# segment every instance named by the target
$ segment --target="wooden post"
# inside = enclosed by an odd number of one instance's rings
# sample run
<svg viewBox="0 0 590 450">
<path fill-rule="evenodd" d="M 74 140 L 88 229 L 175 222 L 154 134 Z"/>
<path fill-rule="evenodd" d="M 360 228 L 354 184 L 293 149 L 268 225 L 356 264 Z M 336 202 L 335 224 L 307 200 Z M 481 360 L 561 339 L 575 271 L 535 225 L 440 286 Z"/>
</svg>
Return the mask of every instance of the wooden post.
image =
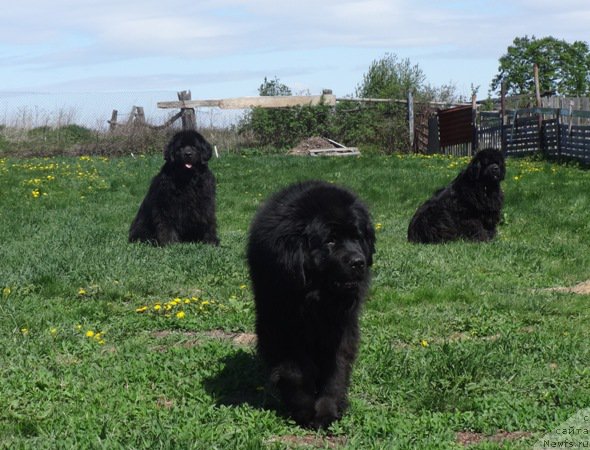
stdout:
<svg viewBox="0 0 590 450">
<path fill-rule="evenodd" d="M 135 120 L 138 124 L 143 125 L 145 124 L 145 117 L 144 108 L 142 107 L 135 107 Z"/>
<path fill-rule="evenodd" d="M 562 141 L 561 122 L 561 108 L 557 108 L 556 111 L 556 115 L 557 127 L 556 131 L 557 135 L 557 157 L 559 162 L 561 162 Z"/>
<path fill-rule="evenodd" d="M 117 120 L 118 112 L 117 110 L 113 110 L 112 112 L 111 119 L 108 121 L 109 125 L 109 131 L 113 132 L 115 129 L 117 125 Z"/>
<path fill-rule="evenodd" d="M 536 98 L 536 105 L 539 109 L 542 105 L 540 93 L 540 92 L 539 69 L 537 64 L 535 63 L 533 67 L 534 73 L 535 92 Z"/>
<path fill-rule="evenodd" d="M 181 108 L 181 114 L 182 126 L 183 130 L 196 130 L 196 119 L 195 110 L 192 108 L 185 108 Z M 182 91 L 177 93 L 178 99 L 181 101 L 191 101 L 191 91 Z"/>
<path fill-rule="evenodd" d="M 414 107 L 413 96 L 411 91 L 408 91 L 408 98 L 407 102 L 408 108 L 408 118 L 409 138 L 411 151 L 415 150 L 414 149 Z"/>
<path fill-rule="evenodd" d="M 473 93 L 472 96 L 472 144 L 471 151 L 474 155 L 479 146 L 478 143 L 477 119 L 477 98 L 476 93 Z"/>
<path fill-rule="evenodd" d="M 534 73 L 535 92 L 536 100 L 536 104 L 537 108 L 541 108 L 542 104 L 540 93 L 539 69 L 536 62 L 533 67 Z M 543 144 L 542 146 L 543 138 L 543 115 L 538 111 L 538 140 L 539 144 L 538 148 L 541 152 L 546 153 Z"/>
<path fill-rule="evenodd" d="M 505 82 L 502 82 L 501 87 L 500 109 L 501 129 L 501 149 L 502 153 L 506 156 L 507 149 L 506 130 L 506 112 L 505 105 L 506 91 L 506 87 Z"/>
<path fill-rule="evenodd" d="M 129 114 L 127 119 L 126 126 L 132 126 L 134 121 L 136 108 L 137 107 L 133 106 Z"/>
</svg>

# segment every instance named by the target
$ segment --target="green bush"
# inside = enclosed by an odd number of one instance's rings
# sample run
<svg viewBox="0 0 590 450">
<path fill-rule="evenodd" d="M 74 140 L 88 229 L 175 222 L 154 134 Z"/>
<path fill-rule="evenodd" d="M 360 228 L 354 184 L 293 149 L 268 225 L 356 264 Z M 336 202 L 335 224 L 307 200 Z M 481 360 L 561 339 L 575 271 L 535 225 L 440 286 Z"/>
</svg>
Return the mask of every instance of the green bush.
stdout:
<svg viewBox="0 0 590 450">
<path fill-rule="evenodd" d="M 405 105 L 392 104 L 382 104 L 366 106 L 353 101 L 341 101 L 334 107 L 326 105 L 293 107 L 277 109 L 255 108 L 243 118 L 239 128 L 241 133 L 250 133 L 253 137 L 256 145 L 286 148 L 296 145 L 300 140 L 313 136 L 325 136 L 349 146 L 377 148 L 383 153 L 406 152 L 409 146 Z"/>
</svg>

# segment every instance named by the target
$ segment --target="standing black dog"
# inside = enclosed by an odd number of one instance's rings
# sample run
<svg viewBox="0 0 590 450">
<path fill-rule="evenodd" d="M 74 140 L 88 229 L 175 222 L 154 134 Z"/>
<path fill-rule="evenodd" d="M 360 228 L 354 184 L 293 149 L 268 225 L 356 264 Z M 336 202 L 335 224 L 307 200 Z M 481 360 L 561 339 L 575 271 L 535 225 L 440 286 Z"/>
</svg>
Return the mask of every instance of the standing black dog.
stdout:
<svg viewBox="0 0 590 450">
<path fill-rule="evenodd" d="M 411 220 L 408 230 L 408 241 L 422 243 L 440 243 L 460 239 L 475 241 L 489 241 L 495 237 L 497 224 L 500 222 L 504 196 L 499 183 L 505 178 L 505 159 L 499 150 L 488 148 L 480 151 L 474 156 L 466 168 L 452 181 L 450 185 L 436 191 L 432 197 L 419 207 Z"/>
<path fill-rule="evenodd" d="M 215 179 L 207 164 L 212 155 L 212 147 L 197 131 L 186 130 L 174 134 L 164 151 L 165 163 L 158 174 L 154 177 L 147 193 L 129 230 L 129 241 L 147 242 L 160 246 L 181 242 L 203 242 L 215 245 L 220 244 L 216 232 L 215 197 Z"/>
<path fill-rule="evenodd" d="M 359 339 L 358 316 L 370 282 L 370 269 L 375 248 L 375 233 L 366 207 L 354 194 L 347 190 L 321 181 L 309 181 L 292 185 L 274 195 L 260 208 L 251 225 L 247 254 L 256 305 L 256 327 L 259 354 L 270 370 L 270 380 L 276 385 L 287 408 L 298 424 L 315 428 L 324 428 L 341 417 L 347 406 L 347 394 L 352 366 L 357 354 Z"/>
</svg>

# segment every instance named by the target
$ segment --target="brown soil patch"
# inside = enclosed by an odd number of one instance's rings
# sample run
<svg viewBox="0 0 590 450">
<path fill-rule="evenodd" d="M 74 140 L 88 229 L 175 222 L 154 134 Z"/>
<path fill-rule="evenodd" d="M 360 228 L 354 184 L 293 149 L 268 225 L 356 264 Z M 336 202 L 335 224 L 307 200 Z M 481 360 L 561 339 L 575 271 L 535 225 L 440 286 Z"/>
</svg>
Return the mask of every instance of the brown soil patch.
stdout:
<svg viewBox="0 0 590 450">
<path fill-rule="evenodd" d="M 175 406 L 174 401 L 162 396 L 156 400 L 156 406 L 160 409 L 171 409 Z"/>
<path fill-rule="evenodd" d="M 501 443 L 505 441 L 511 441 L 529 438 L 533 436 L 532 432 L 518 431 L 514 432 L 500 431 L 495 434 L 490 436 L 480 433 L 463 431 L 456 434 L 456 442 L 465 447 L 483 442 L 488 442 Z"/>
<path fill-rule="evenodd" d="M 248 346 L 255 345 L 257 339 L 255 334 L 251 333 L 229 333 L 222 330 L 212 330 L 203 333 L 203 335 L 212 338 L 231 341 L 234 344 L 240 346 Z"/>
<path fill-rule="evenodd" d="M 289 155 L 309 155 L 309 151 L 313 149 L 320 149 L 339 148 L 334 144 L 325 138 L 319 137 L 311 137 L 302 141 L 295 147 L 291 149 L 286 153 Z"/>
<path fill-rule="evenodd" d="M 254 346 L 256 343 L 256 335 L 252 333 L 232 333 L 221 330 L 213 330 L 202 332 L 200 332 L 160 330 L 150 334 L 157 339 L 162 339 L 171 336 L 178 336 L 180 341 L 178 344 L 185 348 L 191 348 L 200 345 L 204 338 L 215 339 L 229 341 L 233 344 L 239 346 Z M 160 346 L 154 348 L 157 351 L 165 351 L 166 347 Z"/>
<path fill-rule="evenodd" d="M 545 289 L 548 291 L 559 292 L 569 293 L 573 293 L 581 295 L 590 295 L 590 280 L 587 280 L 576 285 L 572 287 L 559 287 Z"/>
<path fill-rule="evenodd" d="M 288 435 L 284 436 L 279 436 L 271 438 L 265 441 L 266 444 L 274 444 L 278 443 L 284 445 L 288 448 L 308 447 L 315 448 L 326 448 L 335 449 L 340 448 L 346 445 L 346 438 L 341 436 L 327 436 L 309 435 L 305 436 Z"/>
</svg>

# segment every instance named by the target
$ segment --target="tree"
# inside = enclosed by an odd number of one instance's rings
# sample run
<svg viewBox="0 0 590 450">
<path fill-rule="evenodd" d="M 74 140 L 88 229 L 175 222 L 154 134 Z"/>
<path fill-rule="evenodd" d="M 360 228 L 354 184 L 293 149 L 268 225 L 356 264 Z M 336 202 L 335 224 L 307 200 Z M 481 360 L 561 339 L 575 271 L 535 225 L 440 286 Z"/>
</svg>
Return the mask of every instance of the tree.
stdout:
<svg viewBox="0 0 590 450">
<path fill-rule="evenodd" d="M 590 50 L 588 44 L 582 41 L 576 41 L 570 44 L 563 40 L 559 40 L 550 36 L 539 39 L 532 37 L 525 36 L 519 38 L 515 38 L 512 45 L 508 47 L 507 52 L 499 60 L 498 74 L 493 79 L 491 85 L 491 92 L 498 92 L 503 83 L 506 87 L 506 93 L 514 95 L 533 94 L 535 89 L 533 67 L 536 63 L 539 68 L 539 82 L 541 92 L 554 92 L 559 95 L 574 96 L 590 95 Z"/>
<path fill-rule="evenodd" d="M 292 92 L 290 88 L 286 85 L 280 82 L 280 80 L 276 77 L 272 80 L 268 80 L 265 76 L 263 83 L 258 87 L 259 96 L 291 96 Z"/>
<path fill-rule="evenodd" d="M 423 90 L 426 77 L 418 65 L 412 65 L 409 59 L 399 60 L 396 55 L 387 53 L 383 58 L 373 61 L 369 68 L 368 72 L 363 76 L 363 81 L 356 87 L 356 96 L 363 98 L 380 98 L 405 99 L 409 91 L 418 92 Z"/>
</svg>

